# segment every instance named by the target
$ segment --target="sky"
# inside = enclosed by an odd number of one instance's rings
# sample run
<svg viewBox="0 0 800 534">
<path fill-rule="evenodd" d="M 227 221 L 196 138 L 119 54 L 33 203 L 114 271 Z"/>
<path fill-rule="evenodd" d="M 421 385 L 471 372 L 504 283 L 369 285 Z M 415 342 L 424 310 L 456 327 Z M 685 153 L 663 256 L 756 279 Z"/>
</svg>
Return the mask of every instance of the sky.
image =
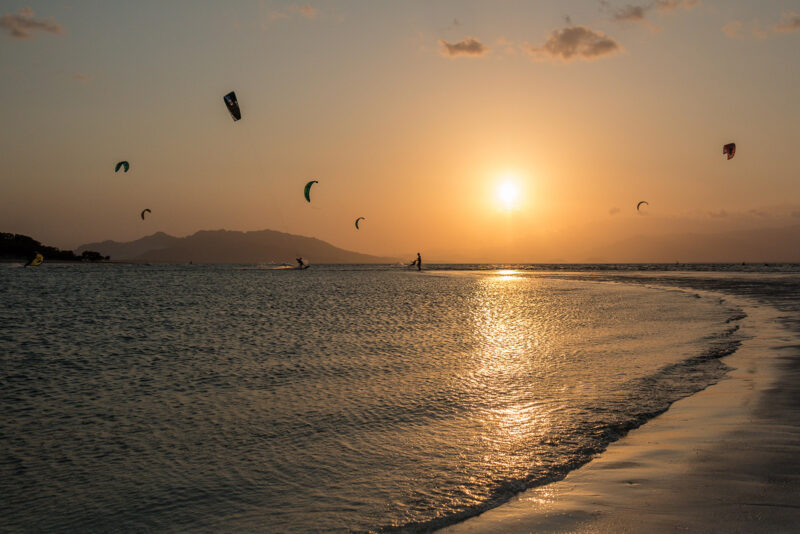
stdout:
<svg viewBox="0 0 800 534">
<path fill-rule="evenodd" d="M 452 261 L 582 261 L 601 243 L 673 232 L 712 233 L 800 225 L 800 61 L 800 4 L 797 0 L 463 1 L 137 1 L 53 2 L 0 0 L 0 231 L 20 233 L 65 249 L 104 239 L 131 240 L 160 231 L 183 237 L 202 229 L 275 230 L 316 237 L 345 249 L 398 257 L 422 251 L 427 258 Z M 234 123 L 221 97 L 235 89 L 244 118 Z M 728 162 L 722 154 L 723 143 L 737 142 L 736 156 Z M 316 178 L 310 205 L 302 196 L 303 185 Z M 129 173 L 113 173 L 119 160 L 131 162 Z M 144 222 L 138 215 L 145 207 L 153 211 Z M 637 213 L 638 200 L 650 202 Z M 356 231 L 355 217 L 365 217 Z"/>
</svg>

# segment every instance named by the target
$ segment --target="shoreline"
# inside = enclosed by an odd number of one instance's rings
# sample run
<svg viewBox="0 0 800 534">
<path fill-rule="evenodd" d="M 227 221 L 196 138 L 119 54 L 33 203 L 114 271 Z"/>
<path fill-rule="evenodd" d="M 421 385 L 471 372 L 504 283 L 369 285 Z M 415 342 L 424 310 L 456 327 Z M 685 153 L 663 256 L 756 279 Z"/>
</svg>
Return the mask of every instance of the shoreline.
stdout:
<svg viewBox="0 0 800 534">
<path fill-rule="evenodd" d="M 800 351 L 800 335 L 781 322 L 786 313 L 751 297 L 699 290 L 705 297 L 722 298 L 741 307 L 748 316 L 741 321 L 745 339 L 737 351 L 721 360 L 732 369 L 718 382 L 694 394 L 674 402 L 667 411 L 609 445 L 605 451 L 560 481 L 526 490 L 508 502 L 469 519 L 437 530 L 446 534 L 497 532 L 569 532 L 750 531 L 757 530 L 788 531 L 800 521 L 800 477 L 781 477 L 781 466 L 788 463 L 789 473 L 800 473 L 800 427 L 797 416 L 800 406 L 786 406 L 790 416 L 787 421 L 775 416 L 779 400 L 771 398 L 777 393 L 800 405 L 798 399 L 776 386 L 786 379 L 785 366 L 790 365 L 800 374 L 796 356 Z M 699 291 L 690 287 L 680 288 L 689 291 Z"/>
</svg>

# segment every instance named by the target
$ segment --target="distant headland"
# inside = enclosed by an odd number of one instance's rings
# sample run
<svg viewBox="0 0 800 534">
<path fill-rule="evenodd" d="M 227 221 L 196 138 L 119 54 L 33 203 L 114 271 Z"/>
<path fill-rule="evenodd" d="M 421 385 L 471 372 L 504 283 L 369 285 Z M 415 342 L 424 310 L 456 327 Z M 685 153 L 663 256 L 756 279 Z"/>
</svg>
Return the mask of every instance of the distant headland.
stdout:
<svg viewBox="0 0 800 534">
<path fill-rule="evenodd" d="M 42 255 L 46 261 L 71 262 L 96 262 L 109 260 L 109 256 L 104 256 L 93 250 L 85 249 L 78 256 L 70 250 L 61 250 L 55 247 L 44 245 L 38 241 L 26 235 L 9 233 L 0 233 L 0 261 L 4 262 L 23 261 L 30 261 L 37 253 Z"/>
</svg>

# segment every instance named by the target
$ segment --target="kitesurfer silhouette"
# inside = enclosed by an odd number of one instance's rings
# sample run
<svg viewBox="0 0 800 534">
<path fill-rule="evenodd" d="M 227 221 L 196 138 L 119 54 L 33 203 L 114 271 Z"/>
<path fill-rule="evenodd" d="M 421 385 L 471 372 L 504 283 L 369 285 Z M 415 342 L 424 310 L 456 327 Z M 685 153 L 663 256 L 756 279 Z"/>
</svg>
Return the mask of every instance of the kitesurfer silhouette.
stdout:
<svg viewBox="0 0 800 534">
<path fill-rule="evenodd" d="M 420 253 L 418 251 L 417 256 L 417 257 L 410 265 L 412 268 L 415 264 L 417 267 L 418 271 L 421 271 L 421 264 L 422 262 Z"/>
<path fill-rule="evenodd" d="M 306 265 L 303 260 L 302 257 L 298 257 L 300 258 L 296 258 L 296 260 L 298 264 L 298 268 L 301 269 L 305 269 L 306 267 Z"/>
<path fill-rule="evenodd" d="M 43 257 L 38 251 L 35 251 L 33 256 L 24 266 L 24 267 L 33 266 L 38 266 L 42 263 L 44 258 Z"/>
</svg>

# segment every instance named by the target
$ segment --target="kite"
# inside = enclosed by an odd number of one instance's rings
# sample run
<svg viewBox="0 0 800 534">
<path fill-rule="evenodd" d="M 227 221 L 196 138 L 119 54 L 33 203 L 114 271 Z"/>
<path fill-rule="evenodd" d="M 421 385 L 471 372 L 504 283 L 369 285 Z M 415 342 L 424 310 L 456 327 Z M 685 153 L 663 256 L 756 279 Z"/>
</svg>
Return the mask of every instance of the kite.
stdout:
<svg viewBox="0 0 800 534">
<path fill-rule="evenodd" d="M 729 143 L 723 146 L 723 154 L 727 156 L 727 160 L 729 160 L 733 158 L 735 154 L 736 148 L 736 144 L 734 143 Z"/>
<path fill-rule="evenodd" d="M 319 183 L 318 181 L 314 180 L 312 180 L 307 183 L 304 188 L 304 194 L 306 201 L 310 203 L 311 202 L 310 197 L 310 190 L 313 184 Z"/>
<path fill-rule="evenodd" d="M 237 121 L 241 119 L 241 113 L 235 92 L 232 91 L 224 96 L 224 102 L 234 121 Z"/>
</svg>

